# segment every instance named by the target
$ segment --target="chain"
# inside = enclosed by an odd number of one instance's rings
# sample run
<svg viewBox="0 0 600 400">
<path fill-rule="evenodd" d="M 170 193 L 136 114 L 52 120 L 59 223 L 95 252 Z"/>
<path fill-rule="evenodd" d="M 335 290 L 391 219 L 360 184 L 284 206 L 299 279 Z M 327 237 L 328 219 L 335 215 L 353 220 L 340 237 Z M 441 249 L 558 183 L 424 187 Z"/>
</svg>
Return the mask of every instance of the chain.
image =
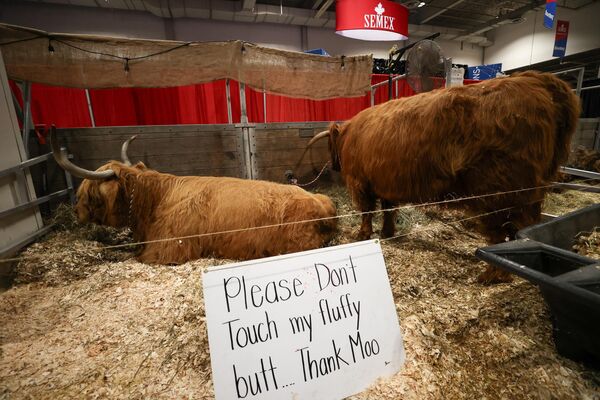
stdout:
<svg viewBox="0 0 600 400">
<path fill-rule="evenodd" d="M 128 223 L 129 227 L 133 233 L 134 228 L 132 222 L 132 214 L 134 198 L 135 196 L 136 180 L 134 180 L 132 187 L 132 189 L 130 195 L 129 207 L 128 214 Z"/>
<path fill-rule="evenodd" d="M 330 163 L 329 161 L 325 163 L 325 164 L 321 170 L 315 178 L 311 181 L 307 183 L 302 184 L 292 181 L 292 185 L 293 184 L 299 187 L 305 187 L 310 185 L 317 181 L 321 176 L 329 165 Z"/>
</svg>

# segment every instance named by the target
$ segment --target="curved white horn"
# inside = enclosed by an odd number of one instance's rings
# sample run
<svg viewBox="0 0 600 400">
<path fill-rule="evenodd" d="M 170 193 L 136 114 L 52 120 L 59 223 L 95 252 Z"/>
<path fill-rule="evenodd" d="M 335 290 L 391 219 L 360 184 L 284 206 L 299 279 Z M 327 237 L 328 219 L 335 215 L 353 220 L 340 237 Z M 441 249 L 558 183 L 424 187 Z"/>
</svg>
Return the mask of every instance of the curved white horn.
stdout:
<svg viewBox="0 0 600 400">
<path fill-rule="evenodd" d="M 136 139 L 137 135 L 134 135 L 123 143 L 121 150 L 121 156 L 122 162 L 128 166 L 132 165 L 128 157 L 127 153 L 128 147 L 131 142 Z"/>
<path fill-rule="evenodd" d="M 327 130 L 319 133 L 312 138 L 307 145 L 307 148 L 310 147 L 319 140 L 324 138 L 325 137 L 329 134 L 329 130 Z"/>
<path fill-rule="evenodd" d="M 51 146 L 54 158 L 59 165 L 66 171 L 75 176 L 86 179 L 97 180 L 110 178 L 116 174 L 113 170 L 97 171 L 91 171 L 77 166 L 69 161 L 65 151 L 60 149 L 54 125 L 51 129 Z"/>
<path fill-rule="evenodd" d="M 325 137 L 329 134 L 329 130 L 327 130 L 319 133 L 312 138 L 307 145 L 304 150 L 299 160 L 294 167 L 294 170 L 296 170 L 304 158 L 304 157 L 313 144 L 319 140 Z"/>
</svg>

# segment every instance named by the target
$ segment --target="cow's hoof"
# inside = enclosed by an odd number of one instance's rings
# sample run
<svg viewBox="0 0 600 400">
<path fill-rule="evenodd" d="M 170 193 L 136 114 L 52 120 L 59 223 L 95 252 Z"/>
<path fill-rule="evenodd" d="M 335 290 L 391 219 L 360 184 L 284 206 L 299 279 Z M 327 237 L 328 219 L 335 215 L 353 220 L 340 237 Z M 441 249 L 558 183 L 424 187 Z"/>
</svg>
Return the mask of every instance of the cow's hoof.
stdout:
<svg viewBox="0 0 600 400">
<path fill-rule="evenodd" d="M 486 270 L 478 276 L 477 281 L 481 284 L 488 285 L 500 283 L 508 283 L 513 281 L 513 276 L 509 273 L 501 269 L 494 267 L 489 266 Z"/>
<path fill-rule="evenodd" d="M 359 231 L 357 235 L 356 236 L 357 240 L 361 241 L 368 240 L 371 238 L 372 233 L 368 233 L 363 231 Z"/>
<path fill-rule="evenodd" d="M 380 237 L 385 239 L 386 238 L 390 238 L 394 236 L 395 235 L 395 231 L 393 230 L 381 230 L 380 235 Z"/>
</svg>

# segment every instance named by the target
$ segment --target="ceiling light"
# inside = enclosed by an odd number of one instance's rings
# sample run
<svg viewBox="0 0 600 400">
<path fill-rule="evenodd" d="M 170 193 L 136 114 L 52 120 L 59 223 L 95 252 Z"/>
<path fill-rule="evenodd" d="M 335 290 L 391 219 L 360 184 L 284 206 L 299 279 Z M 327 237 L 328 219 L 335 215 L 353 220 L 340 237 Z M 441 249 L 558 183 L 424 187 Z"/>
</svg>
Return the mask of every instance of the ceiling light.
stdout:
<svg viewBox="0 0 600 400">
<path fill-rule="evenodd" d="M 426 5 L 426 3 L 422 1 L 418 4 L 418 6 L 416 7 L 420 8 Z"/>
</svg>

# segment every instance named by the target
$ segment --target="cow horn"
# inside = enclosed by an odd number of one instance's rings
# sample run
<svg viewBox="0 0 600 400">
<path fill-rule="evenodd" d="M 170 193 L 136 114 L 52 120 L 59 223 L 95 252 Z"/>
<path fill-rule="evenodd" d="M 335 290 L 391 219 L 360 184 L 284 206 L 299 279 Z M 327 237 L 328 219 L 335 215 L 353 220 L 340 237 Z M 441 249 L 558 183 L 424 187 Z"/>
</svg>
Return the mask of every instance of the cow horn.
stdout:
<svg viewBox="0 0 600 400">
<path fill-rule="evenodd" d="M 325 137 L 329 134 L 329 130 L 327 130 L 319 133 L 312 138 L 307 145 L 307 147 L 310 147 L 319 140 Z"/>
<path fill-rule="evenodd" d="M 122 162 L 128 166 L 132 165 L 128 157 L 127 153 L 128 147 L 131 142 L 136 139 L 137 135 L 134 135 L 125 141 L 122 146 L 121 151 L 121 156 Z"/>
<path fill-rule="evenodd" d="M 329 130 L 327 130 L 319 133 L 312 138 L 307 145 L 304 150 L 299 160 L 294 167 L 294 170 L 296 170 L 304 158 L 307 152 L 311 147 L 314 143 L 323 138 L 329 134 Z"/>
<path fill-rule="evenodd" d="M 95 180 L 106 179 L 115 175 L 114 171 L 110 169 L 103 171 L 90 171 L 77 166 L 72 163 L 68 159 L 65 151 L 59 145 L 56 133 L 56 128 L 52 125 L 51 132 L 51 146 L 54 157 L 58 165 L 71 174 L 81 178 Z"/>
</svg>

